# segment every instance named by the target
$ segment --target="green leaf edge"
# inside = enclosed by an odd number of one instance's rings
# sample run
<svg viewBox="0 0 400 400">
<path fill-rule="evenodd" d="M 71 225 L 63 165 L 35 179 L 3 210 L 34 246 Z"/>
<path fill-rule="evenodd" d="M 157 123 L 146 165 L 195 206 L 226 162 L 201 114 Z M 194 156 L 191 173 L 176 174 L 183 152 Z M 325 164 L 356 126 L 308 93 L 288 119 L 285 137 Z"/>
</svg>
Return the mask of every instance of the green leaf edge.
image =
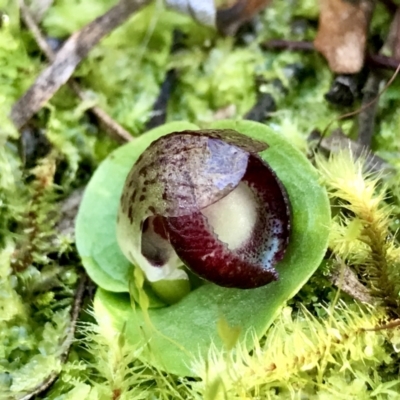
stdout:
<svg viewBox="0 0 400 400">
<path fill-rule="evenodd" d="M 254 342 L 248 330 L 252 330 L 259 338 L 266 330 L 287 300 L 295 295 L 318 267 L 324 256 L 327 246 L 330 222 L 330 207 L 325 189 L 320 185 L 317 172 L 304 155 L 265 125 L 249 121 L 219 121 L 212 124 L 210 128 L 230 128 L 260 140 L 266 141 L 271 146 L 260 155 L 271 165 L 287 189 L 293 208 L 292 234 L 290 244 L 284 259 L 277 267 L 280 274 L 279 281 L 257 289 L 246 290 L 222 288 L 212 284 L 205 285 L 192 292 L 177 304 L 161 309 L 148 310 L 149 322 L 140 310 L 131 311 L 128 297 L 98 290 L 95 302 L 103 311 L 107 309 L 116 329 L 121 329 L 126 322 L 127 341 L 135 348 L 142 347 L 141 358 L 167 372 L 185 376 L 195 376 L 191 364 L 196 357 L 206 357 L 208 351 L 212 342 L 222 349 L 224 345 L 217 332 L 218 321 L 224 317 L 230 326 L 242 328 L 240 338 L 250 350 Z M 172 132 L 174 128 L 168 124 L 162 127 L 165 133 Z M 298 271 L 298 265 L 302 265 L 303 269 Z M 150 140 L 149 132 L 145 137 Z"/>
</svg>

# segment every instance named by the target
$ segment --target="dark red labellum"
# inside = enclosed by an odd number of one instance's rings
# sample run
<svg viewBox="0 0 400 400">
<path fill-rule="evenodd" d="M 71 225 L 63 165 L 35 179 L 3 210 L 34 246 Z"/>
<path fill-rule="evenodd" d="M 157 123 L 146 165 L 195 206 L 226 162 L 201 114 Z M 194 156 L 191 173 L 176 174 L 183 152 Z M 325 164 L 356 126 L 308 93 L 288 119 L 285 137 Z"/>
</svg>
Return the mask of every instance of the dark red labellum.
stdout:
<svg viewBox="0 0 400 400">
<path fill-rule="evenodd" d="M 267 149 L 268 145 L 232 130 L 200 130 L 176 132 L 164 136 L 153 142 L 141 155 L 128 175 L 122 196 L 117 227 L 117 234 L 120 247 L 128 259 L 143 270 L 149 281 L 187 279 L 186 273 L 180 269 L 181 262 L 203 278 L 222 286 L 242 288 L 252 288 L 264 285 L 279 278 L 274 266 L 284 255 L 289 236 L 290 224 L 290 209 L 287 193 L 274 172 L 256 153 Z"/>
<path fill-rule="evenodd" d="M 290 221 L 290 214 L 287 193 L 273 171 L 257 156 L 251 154 L 243 180 L 253 192 L 258 202 L 257 207 L 257 221 L 248 240 L 240 247 L 234 250 L 230 250 L 225 242 L 220 241 L 213 231 L 206 218 L 200 211 L 183 217 L 171 217 L 165 218 L 165 224 L 171 244 L 182 261 L 200 276 L 221 286 L 247 289 L 262 286 L 278 279 L 278 273 L 274 268 L 275 264 L 283 258 L 289 237 Z M 230 217 L 235 219 L 235 214 Z"/>
</svg>

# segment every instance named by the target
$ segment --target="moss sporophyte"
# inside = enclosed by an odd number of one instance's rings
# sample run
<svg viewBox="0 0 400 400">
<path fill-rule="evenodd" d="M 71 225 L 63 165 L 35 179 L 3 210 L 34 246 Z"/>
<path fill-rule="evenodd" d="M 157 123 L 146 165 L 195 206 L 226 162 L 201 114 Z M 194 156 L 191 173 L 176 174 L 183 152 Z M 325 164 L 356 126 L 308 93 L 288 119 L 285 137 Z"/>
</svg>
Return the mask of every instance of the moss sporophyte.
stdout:
<svg viewBox="0 0 400 400">
<path fill-rule="evenodd" d="M 94 306 L 108 314 L 115 330 L 126 330 L 127 341 L 134 346 L 143 346 L 142 358 L 162 369 L 180 375 L 196 375 L 190 366 L 197 355 L 206 355 L 211 345 L 223 348 L 225 341 L 221 334 L 221 322 L 239 329 L 238 340 L 249 350 L 254 344 L 252 333 L 259 337 L 263 335 L 287 300 L 296 294 L 320 264 L 327 248 L 330 219 L 330 207 L 325 189 L 319 184 L 317 172 L 307 159 L 287 141 L 266 126 L 251 121 L 226 121 L 213 122 L 205 131 L 187 122 L 171 123 L 151 131 L 113 152 L 100 166 L 90 181 L 78 214 L 76 230 L 78 249 L 87 272 L 99 287 Z"/>
</svg>

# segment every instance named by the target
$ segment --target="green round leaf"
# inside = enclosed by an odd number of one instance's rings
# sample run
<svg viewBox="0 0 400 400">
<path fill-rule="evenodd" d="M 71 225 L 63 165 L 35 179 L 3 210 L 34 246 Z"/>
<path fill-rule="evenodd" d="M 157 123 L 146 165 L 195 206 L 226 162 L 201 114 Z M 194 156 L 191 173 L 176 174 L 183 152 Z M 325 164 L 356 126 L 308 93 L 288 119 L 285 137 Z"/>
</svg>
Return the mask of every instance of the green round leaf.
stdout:
<svg viewBox="0 0 400 400">
<path fill-rule="evenodd" d="M 108 313 L 115 327 L 119 329 L 126 324 L 127 341 L 135 348 L 142 347 L 142 358 L 166 371 L 180 375 L 193 375 L 190 365 L 194 358 L 207 355 L 211 342 L 222 348 L 233 339 L 221 336 L 222 327 L 231 327 L 236 336 L 250 348 L 253 344 L 251 335 L 246 334 L 251 330 L 261 337 L 272 322 L 286 301 L 296 294 L 318 267 L 326 251 L 330 222 L 330 207 L 325 189 L 319 184 L 317 172 L 305 157 L 286 140 L 264 125 L 248 121 L 221 121 L 213 123 L 211 128 L 232 129 L 268 143 L 270 147 L 260 155 L 268 162 L 275 171 L 287 190 L 292 206 L 292 229 L 289 246 L 283 260 L 276 266 L 280 277 L 278 281 L 256 289 L 246 290 L 224 288 L 211 284 L 206 284 L 195 289 L 178 303 L 168 307 L 142 310 L 137 307 L 128 313 L 129 301 L 126 297 L 99 290 L 96 297 L 96 308 Z M 106 162 L 102 164 L 88 187 L 78 220 L 78 229 L 85 231 L 85 235 L 77 235 L 78 242 L 88 239 L 88 243 L 78 245 L 79 252 L 84 248 L 83 261 L 89 273 L 102 288 L 110 290 L 111 285 L 107 277 L 113 276 L 114 286 L 121 290 L 127 287 L 127 281 L 132 269 L 122 261 L 115 239 L 115 221 L 101 219 L 105 209 L 108 215 L 116 215 L 119 197 L 126 175 L 139 154 L 157 135 L 150 133 L 142 137 L 142 141 L 135 148 L 135 142 L 127 145 L 113 153 Z M 99 193 L 105 188 L 102 179 L 113 180 L 113 191 L 107 196 L 99 197 Z M 164 125 L 164 134 L 177 129 L 171 125 Z M 99 231 L 108 232 L 108 237 L 105 242 L 105 235 L 98 235 Z M 91 221 L 97 221 L 95 230 L 90 228 Z M 112 175 L 125 171 L 123 178 Z M 117 159 L 122 163 L 119 168 L 114 167 Z M 110 255 L 119 254 L 114 260 Z M 97 261 L 88 263 L 89 258 Z M 90 207 L 97 200 L 96 207 Z M 121 155 L 130 154 L 132 158 Z M 121 165 L 130 161 L 129 165 Z M 87 197 L 91 199 L 88 204 Z"/>
</svg>

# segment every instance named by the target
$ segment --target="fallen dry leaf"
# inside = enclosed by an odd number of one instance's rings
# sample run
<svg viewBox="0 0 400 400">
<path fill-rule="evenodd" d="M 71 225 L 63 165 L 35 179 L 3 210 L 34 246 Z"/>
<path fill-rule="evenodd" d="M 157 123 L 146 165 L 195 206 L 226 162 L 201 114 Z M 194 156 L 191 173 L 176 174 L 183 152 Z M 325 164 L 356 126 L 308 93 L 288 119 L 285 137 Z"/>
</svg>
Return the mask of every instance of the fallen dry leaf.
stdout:
<svg viewBox="0 0 400 400">
<path fill-rule="evenodd" d="M 255 15 L 268 5 L 272 0 L 239 0 L 231 4 L 227 7 L 218 10 L 216 20 L 218 30 L 222 33 L 228 35 L 234 35 L 238 29 L 243 23 L 248 21 Z"/>
<path fill-rule="evenodd" d="M 332 71 L 339 74 L 348 74 L 360 72 L 364 62 L 367 33 L 374 6 L 374 0 L 321 0 L 320 5 L 319 29 L 316 37 L 314 43 L 316 49 L 325 56 Z"/>
<path fill-rule="evenodd" d="M 374 304 L 374 299 L 369 292 L 369 290 L 359 281 L 357 276 L 355 272 L 342 261 L 338 258 L 336 268 L 332 269 L 329 277 L 331 282 L 340 289 L 340 290 L 349 295 L 353 298 L 363 303 L 370 304 Z"/>
</svg>

